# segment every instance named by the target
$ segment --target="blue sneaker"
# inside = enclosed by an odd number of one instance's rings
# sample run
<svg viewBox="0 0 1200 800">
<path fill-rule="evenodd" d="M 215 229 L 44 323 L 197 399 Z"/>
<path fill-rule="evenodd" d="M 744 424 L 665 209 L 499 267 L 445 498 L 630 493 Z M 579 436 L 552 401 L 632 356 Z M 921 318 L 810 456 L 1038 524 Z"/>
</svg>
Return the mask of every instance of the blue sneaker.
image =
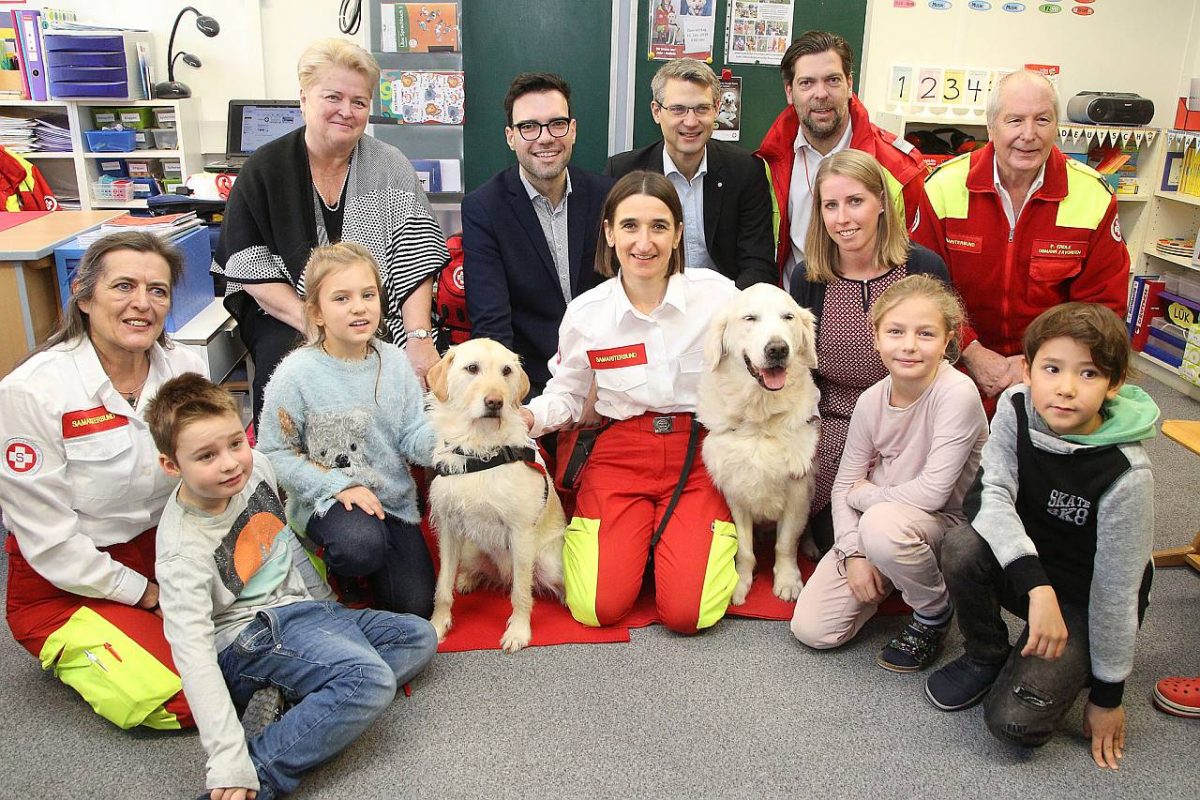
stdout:
<svg viewBox="0 0 1200 800">
<path fill-rule="evenodd" d="M 949 618 L 941 625 L 935 627 L 924 624 L 913 617 L 899 635 L 891 640 L 879 653 L 876 660 L 880 666 L 890 671 L 904 673 L 920 671 L 932 664 L 940 652 L 950 623 Z"/>
<path fill-rule="evenodd" d="M 1003 664 L 986 664 L 977 662 L 964 654 L 932 674 L 926 682 L 925 693 L 929 701 L 937 708 L 944 711 L 958 711 L 972 707 L 984 699 L 1002 670 Z"/>
</svg>

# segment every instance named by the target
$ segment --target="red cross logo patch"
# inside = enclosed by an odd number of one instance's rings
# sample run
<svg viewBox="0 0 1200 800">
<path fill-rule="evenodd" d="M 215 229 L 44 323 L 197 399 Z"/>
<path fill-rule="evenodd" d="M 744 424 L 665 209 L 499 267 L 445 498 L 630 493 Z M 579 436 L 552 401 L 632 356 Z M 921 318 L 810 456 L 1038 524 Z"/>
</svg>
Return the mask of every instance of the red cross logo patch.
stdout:
<svg viewBox="0 0 1200 800">
<path fill-rule="evenodd" d="M 12 438 L 5 443 L 3 465 L 9 473 L 18 476 L 26 476 L 34 474 L 39 470 L 42 462 L 42 454 L 40 448 L 31 441 L 20 438 Z"/>
</svg>

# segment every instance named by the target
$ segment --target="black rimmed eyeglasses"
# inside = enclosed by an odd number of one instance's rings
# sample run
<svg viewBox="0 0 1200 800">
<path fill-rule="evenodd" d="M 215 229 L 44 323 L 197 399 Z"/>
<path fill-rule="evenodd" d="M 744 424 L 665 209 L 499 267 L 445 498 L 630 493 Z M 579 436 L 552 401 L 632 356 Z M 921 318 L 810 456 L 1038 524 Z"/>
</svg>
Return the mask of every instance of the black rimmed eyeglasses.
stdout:
<svg viewBox="0 0 1200 800">
<path fill-rule="evenodd" d="M 703 103 L 692 106 L 680 104 L 663 105 L 657 101 L 654 101 L 657 106 L 672 116 L 678 118 L 683 118 L 690 112 L 694 112 L 698 118 L 705 118 L 713 114 L 716 110 L 715 106 L 707 103 Z"/>
<path fill-rule="evenodd" d="M 540 138 L 543 129 L 547 129 L 553 138 L 562 138 L 567 134 L 570 128 L 570 118 L 560 117 L 553 119 L 546 123 L 539 123 L 535 121 L 527 121 L 515 122 L 512 126 L 525 141 L 535 141 Z"/>
</svg>

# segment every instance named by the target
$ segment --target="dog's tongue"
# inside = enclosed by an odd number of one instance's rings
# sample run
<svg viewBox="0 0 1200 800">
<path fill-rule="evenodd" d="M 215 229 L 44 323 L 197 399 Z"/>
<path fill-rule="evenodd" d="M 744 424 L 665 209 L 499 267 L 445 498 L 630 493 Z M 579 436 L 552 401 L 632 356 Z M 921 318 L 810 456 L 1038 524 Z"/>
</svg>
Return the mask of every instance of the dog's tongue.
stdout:
<svg viewBox="0 0 1200 800">
<path fill-rule="evenodd" d="M 774 368 L 765 368 L 761 370 L 764 385 L 771 390 L 778 390 L 783 388 L 786 381 L 787 373 L 786 368 L 780 367 Z"/>
</svg>

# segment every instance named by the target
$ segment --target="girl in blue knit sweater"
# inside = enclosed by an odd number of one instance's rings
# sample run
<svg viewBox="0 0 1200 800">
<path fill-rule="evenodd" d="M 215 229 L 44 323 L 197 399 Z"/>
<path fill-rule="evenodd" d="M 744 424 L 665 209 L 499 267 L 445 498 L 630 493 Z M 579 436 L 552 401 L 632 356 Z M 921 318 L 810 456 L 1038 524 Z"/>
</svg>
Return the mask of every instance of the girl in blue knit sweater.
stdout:
<svg viewBox="0 0 1200 800">
<path fill-rule="evenodd" d="M 422 388 L 402 349 L 375 337 L 381 322 L 382 291 L 375 261 L 363 246 L 346 242 L 316 248 L 305 268 L 304 281 L 308 345 L 295 350 L 278 365 L 265 392 L 259 447 L 270 459 L 286 496 L 290 526 L 325 548 L 323 557 L 331 573 L 347 578 L 367 577 L 380 608 L 428 617 L 432 614 L 434 572 L 431 557 L 421 532 L 416 490 L 409 468 L 410 462 L 429 466 L 436 438 L 424 414 Z"/>
</svg>

